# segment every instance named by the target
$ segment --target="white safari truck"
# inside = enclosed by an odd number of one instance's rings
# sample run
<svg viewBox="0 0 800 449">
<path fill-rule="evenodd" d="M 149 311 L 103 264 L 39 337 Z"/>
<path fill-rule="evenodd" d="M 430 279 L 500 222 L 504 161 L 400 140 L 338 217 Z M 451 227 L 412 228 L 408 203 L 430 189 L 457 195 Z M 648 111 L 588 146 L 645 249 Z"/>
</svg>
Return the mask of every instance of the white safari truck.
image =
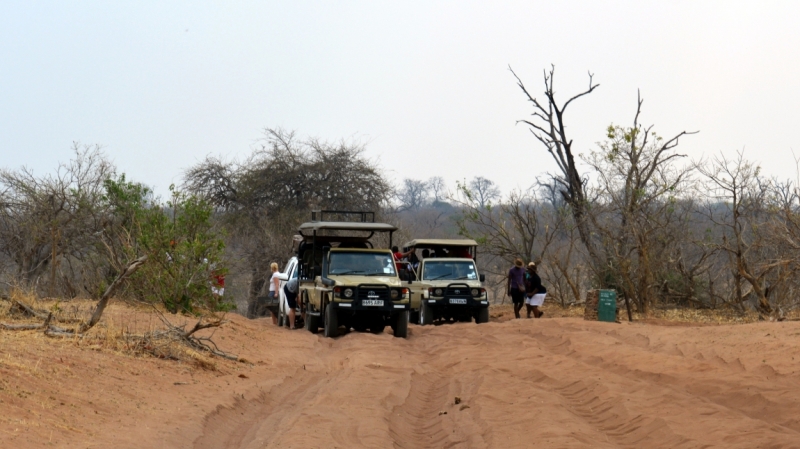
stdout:
<svg viewBox="0 0 800 449">
<path fill-rule="evenodd" d="M 489 304 L 488 293 L 482 285 L 486 276 L 479 274 L 475 262 L 477 242 L 470 239 L 416 239 L 406 243 L 405 247 L 414 248 L 416 256 L 419 260 L 418 265 L 409 267 L 413 277 L 417 279 L 409 284 L 411 292 L 411 307 L 415 322 L 420 325 L 429 325 L 435 320 L 455 320 L 468 322 L 474 319 L 476 323 L 485 323 L 489 321 Z"/>
<path fill-rule="evenodd" d="M 302 238 L 297 252 L 299 287 L 298 302 L 305 314 L 305 328 L 314 334 L 322 327 L 326 337 L 336 337 L 342 327 L 359 331 L 383 332 L 386 325 L 391 326 L 396 337 L 406 338 L 409 319 L 409 289 L 402 284 L 397 272 L 390 247 L 393 232 L 398 229 L 393 225 L 374 222 L 374 212 L 330 211 L 314 211 L 312 215 L 312 221 L 302 224 L 297 230 Z"/>
</svg>

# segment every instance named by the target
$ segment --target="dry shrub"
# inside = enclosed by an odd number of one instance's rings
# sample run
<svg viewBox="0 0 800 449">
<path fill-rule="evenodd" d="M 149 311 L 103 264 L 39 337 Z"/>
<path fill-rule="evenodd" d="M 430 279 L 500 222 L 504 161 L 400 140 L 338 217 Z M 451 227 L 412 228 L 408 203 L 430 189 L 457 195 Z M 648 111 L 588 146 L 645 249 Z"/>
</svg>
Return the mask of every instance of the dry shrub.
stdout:
<svg viewBox="0 0 800 449">
<path fill-rule="evenodd" d="M 156 310 L 152 306 L 134 302 L 121 303 L 117 303 L 110 306 L 99 324 L 83 334 L 54 340 L 90 350 L 109 351 L 120 355 L 153 357 L 184 362 L 205 370 L 218 370 L 214 355 L 203 353 L 190 346 L 163 323 L 157 316 L 162 311 Z M 0 321 L 9 324 L 40 324 L 42 319 L 18 312 L 15 302 L 22 303 L 40 313 L 53 314 L 53 322 L 77 324 L 81 321 L 88 318 L 96 304 L 96 300 L 78 299 L 65 302 L 40 298 L 31 290 L 12 288 L 9 292 L 7 301 L 0 302 Z M 54 341 L 46 336 L 42 330 L 30 330 L 26 331 L 0 331 L 9 337 L 13 335 L 17 344 L 43 344 L 45 340 Z M 35 370 L 22 361 L 9 360 L 0 360 L 4 365 L 33 374 Z"/>
</svg>

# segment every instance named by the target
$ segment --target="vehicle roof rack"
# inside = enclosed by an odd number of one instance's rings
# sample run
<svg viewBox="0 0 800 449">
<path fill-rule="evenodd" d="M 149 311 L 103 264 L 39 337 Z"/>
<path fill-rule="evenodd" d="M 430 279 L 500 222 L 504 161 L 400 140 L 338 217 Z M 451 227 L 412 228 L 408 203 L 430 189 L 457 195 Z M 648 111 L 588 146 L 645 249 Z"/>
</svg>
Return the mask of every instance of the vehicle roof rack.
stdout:
<svg viewBox="0 0 800 449">
<path fill-rule="evenodd" d="M 314 210 L 312 213 L 312 222 L 322 221 L 345 221 L 367 223 L 375 223 L 375 213 L 370 211 L 358 211 L 336 210 Z M 345 220 L 341 219 L 333 220 L 329 218 L 334 215 L 337 218 L 345 218 L 354 217 L 350 220 Z M 329 219 L 326 220 L 326 213 Z"/>
</svg>

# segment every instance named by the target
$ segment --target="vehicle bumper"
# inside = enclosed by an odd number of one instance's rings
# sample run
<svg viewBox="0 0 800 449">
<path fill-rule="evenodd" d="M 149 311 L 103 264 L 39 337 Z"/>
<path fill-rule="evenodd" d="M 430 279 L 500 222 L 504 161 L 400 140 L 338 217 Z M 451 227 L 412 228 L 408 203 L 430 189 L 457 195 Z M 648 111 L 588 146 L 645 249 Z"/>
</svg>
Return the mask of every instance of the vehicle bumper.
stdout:
<svg viewBox="0 0 800 449">
<path fill-rule="evenodd" d="M 489 302 L 487 298 L 483 297 L 474 298 L 476 297 L 452 296 L 444 296 L 446 297 L 426 298 L 421 300 L 430 307 L 435 308 L 442 309 L 446 308 L 451 309 L 460 309 L 462 310 L 484 308 L 489 306 Z M 460 301 L 465 299 L 465 302 Z"/>
<path fill-rule="evenodd" d="M 332 301 L 330 304 L 337 308 L 342 310 L 361 311 L 371 311 L 388 313 L 391 312 L 398 312 L 410 309 L 410 305 L 408 300 L 404 300 L 404 302 L 394 302 L 390 300 L 384 300 L 382 305 L 378 306 L 374 305 L 365 305 L 359 300 L 354 300 L 349 302 L 341 301 Z"/>
</svg>

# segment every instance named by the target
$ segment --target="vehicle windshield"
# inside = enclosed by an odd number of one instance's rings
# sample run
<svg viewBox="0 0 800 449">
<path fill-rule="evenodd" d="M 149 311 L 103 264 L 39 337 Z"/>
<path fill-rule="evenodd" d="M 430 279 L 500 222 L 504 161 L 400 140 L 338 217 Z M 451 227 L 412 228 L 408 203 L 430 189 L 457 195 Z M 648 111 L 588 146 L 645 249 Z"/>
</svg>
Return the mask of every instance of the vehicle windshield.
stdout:
<svg viewBox="0 0 800 449">
<path fill-rule="evenodd" d="M 349 275 L 396 276 L 392 254 L 384 253 L 356 252 L 337 252 L 330 252 L 329 275 Z"/>
<path fill-rule="evenodd" d="M 473 261 L 436 261 L 426 260 L 424 266 L 422 275 L 422 279 L 427 280 L 477 280 L 478 278 Z"/>
</svg>

